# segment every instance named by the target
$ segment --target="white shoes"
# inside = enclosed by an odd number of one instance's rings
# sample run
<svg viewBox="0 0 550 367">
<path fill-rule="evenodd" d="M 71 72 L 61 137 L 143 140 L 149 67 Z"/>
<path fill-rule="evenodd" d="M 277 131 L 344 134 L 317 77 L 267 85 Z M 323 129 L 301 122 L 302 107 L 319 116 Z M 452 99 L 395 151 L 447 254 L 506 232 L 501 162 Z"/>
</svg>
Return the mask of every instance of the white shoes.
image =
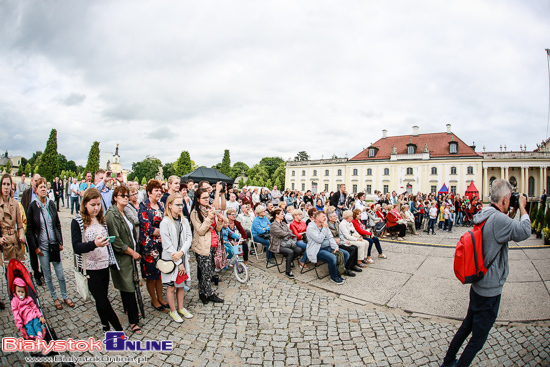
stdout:
<svg viewBox="0 0 550 367">
<path fill-rule="evenodd" d="M 178 323 L 182 323 L 183 321 L 183 320 L 180 316 L 177 311 L 175 312 L 170 311 L 170 315 L 173 319 L 174 321 Z"/>
<path fill-rule="evenodd" d="M 183 316 L 188 319 L 193 318 L 193 316 L 187 309 L 183 308 L 180 309 L 176 312 L 180 314 Z"/>
</svg>

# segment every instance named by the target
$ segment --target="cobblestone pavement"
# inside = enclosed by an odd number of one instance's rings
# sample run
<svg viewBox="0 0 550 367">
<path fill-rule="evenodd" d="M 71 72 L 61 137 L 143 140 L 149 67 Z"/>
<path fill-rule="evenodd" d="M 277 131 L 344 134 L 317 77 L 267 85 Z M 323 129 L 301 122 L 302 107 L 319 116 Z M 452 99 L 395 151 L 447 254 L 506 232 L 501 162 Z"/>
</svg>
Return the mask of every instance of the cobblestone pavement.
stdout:
<svg viewBox="0 0 550 367">
<path fill-rule="evenodd" d="M 117 356 L 141 356 L 149 358 L 143 365 L 160 366 L 230 366 L 251 365 L 274 366 L 331 366 L 439 366 L 459 322 L 447 319 L 415 317 L 403 311 L 370 304 L 358 305 L 338 295 L 298 281 L 288 279 L 272 271 L 267 271 L 260 263 L 250 267 L 250 281 L 245 285 L 236 282 L 232 274 L 223 274 L 218 290 L 226 303 L 201 305 L 194 280 L 192 290 L 185 295 L 185 302 L 195 317 L 179 325 L 171 320 L 167 314 L 154 311 L 145 295 L 147 318 L 142 321 L 143 335 L 128 335 L 134 340 L 168 339 L 174 341 L 174 350 L 170 352 L 150 352 L 122 354 L 114 353 L 70 353 L 75 357 L 98 355 Z M 492 330 L 485 346 L 473 362 L 480 366 L 550 366 L 550 324 L 545 321 L 526 324 L 497 324 Z M 93 300 L 84 302 L 76 295 L 72 270 L 72 252 L 67 245 L 64 251 L 64 264 L 69 293 L 77 305 L 73 310 L 67 307 L 60 311 L 55 309 L 46 287 L 39 287 L 40 299 L 44 302 L 46 317 L 60 338 L 85 339 L 89 337 L 104 339 Z M 17 336 L 10 310 L 1 311 L 0 336 Z M 23 353 L 2 353 L 0 361 L 2 366 L 24 364 Z M 127 317 L 123 314 L 119 293 L 111 285 L 110 297 L 123 325 L 128 326 Z M 62 220 L 66 245 L 70 242 L 70 219 L 65 211 Z M 1 299 L 6 302 L 5 282 L 2 281 Z M 87 363 L 82 365 L 113 365 L 108 363 Z"/>
</svg>

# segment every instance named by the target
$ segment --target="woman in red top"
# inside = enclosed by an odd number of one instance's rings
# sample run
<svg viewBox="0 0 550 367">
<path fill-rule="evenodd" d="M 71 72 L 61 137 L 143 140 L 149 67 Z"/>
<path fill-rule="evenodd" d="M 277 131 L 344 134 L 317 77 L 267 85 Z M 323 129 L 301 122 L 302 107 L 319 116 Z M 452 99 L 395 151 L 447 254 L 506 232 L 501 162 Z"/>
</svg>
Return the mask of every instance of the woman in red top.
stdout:
<svg viewBox="0 0 550 367">
<path fill-rule="evenodd" d="M 296 245 L 304 250 L 304 254 L 300 262 L 300 266 L 303 268 L 307 268 L 307 265 L 305 263 L 307 259 L 307 254 L 306 252 L 307 244 L 304 240 L 304 236 L 307 229 L 306 222 L 302 221 L 302 217 L 303 213 L 300 209 L 296 209 L 292 211 L 293 220 L 290 225 L 290 229 L 297 238 Z"/>
<path fill-rule="evenodd" d="M 375 208 L 376 215 L 383 221 L 385 221 L 386 217 L 385 213 L 382 210 L 381 206 L 378 203 Z"/>
<path fill-rule="evenodd" d="M 387 226 L 389 230 L 398 231 L 398 240 L 404 240 L 405 235 L 406 231 L 406 224 L 400 223 L 398 222 L 403 220 L 398 212 L 400 204 L 395 205 L 389 205 L 388 208 L 389 210 L 387 214 Z"/>
<path fill-rule="evenodd" d="M 367 254 L 367 257 L 365 261 L 367 264 L 375 262 L 371 258 L 371 251 L 373 244 L 375 245 L 377 250 L 379 254 L 379 258 L 383 258 L 386 259 L 387 257 L 383 252 L 378 238 L 372 235 L 372 233 L 365 229 L 364 225 L 360 222 L 361 214 L 361 210 L 355 209 L 353 212 L 353 219 L 352 223 L 356 231 L 361 235 L 362 235 L 365 240 L 369 242 L 369 246 Z"/>
</svg>

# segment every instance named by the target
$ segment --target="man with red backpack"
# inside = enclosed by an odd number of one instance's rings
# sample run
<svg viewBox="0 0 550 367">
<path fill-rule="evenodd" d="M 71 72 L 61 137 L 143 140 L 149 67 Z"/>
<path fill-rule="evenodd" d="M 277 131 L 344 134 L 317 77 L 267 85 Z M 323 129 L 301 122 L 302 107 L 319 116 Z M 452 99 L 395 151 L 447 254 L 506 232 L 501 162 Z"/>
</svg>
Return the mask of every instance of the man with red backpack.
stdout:
<svg viewBox="0 0 550 367">
<path fill-rule="evenodd" d="M 531 224 L 526 208 L 526 197 L 522 194 L 519 199 L 520 221 L 514 220 L 517 208 L 512 208 L 509 212 L 512 187 L 508 181 L 501 179 L 493 181 L 491 188 L 491 206 L 484 208 L 474 216 L 474 224 L 480 224 L 484 222 L 482 244 L 484 265 L 488 267 L 487 272 L 482 279 L 472 285 L 470 291 L 470 301 L 466 317 L 452 340 L 441 367 L 469 366 L 475 356 L 482 348 L 497 317 L 501 298 L 502 288 L 507 278 L 509 272 L 508 261 L 508 241 L 523 241 L 531 236 Z M 458 361 L 456 360 L 456 356 L 461 346 L 471 332 L 472 336 Z"/>
</svg>

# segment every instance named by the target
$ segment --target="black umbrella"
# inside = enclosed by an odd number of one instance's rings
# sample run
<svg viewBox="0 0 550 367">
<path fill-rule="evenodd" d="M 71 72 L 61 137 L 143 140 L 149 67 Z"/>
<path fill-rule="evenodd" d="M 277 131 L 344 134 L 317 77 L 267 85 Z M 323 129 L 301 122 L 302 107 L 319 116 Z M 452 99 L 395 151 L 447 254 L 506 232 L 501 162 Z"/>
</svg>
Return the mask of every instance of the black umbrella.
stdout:
<svg viewBox="0 0 550 367">
<path fill-rule="evenodd" d="M 142 318 L 145 318 L 145 313 L 143 301 L 141 293 L 139 275 L 138 270 L 137 263 L 136 259 L 132 261 L 134 273 L 134 282 L 136 290 L 136 294 L 140 311 L 141 311 Z"/>
</svg>

